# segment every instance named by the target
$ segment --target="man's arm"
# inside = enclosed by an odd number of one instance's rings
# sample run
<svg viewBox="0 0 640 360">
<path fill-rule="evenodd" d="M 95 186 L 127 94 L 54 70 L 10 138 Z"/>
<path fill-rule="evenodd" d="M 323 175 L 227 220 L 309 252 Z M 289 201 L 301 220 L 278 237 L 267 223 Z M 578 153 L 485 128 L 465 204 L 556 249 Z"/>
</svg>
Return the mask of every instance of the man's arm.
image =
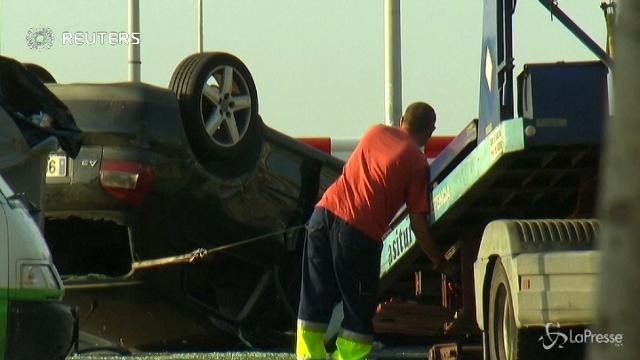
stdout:
<svg viewBox="0 0 640 360">
<path fill-rule="evenodd" d="M 411 227 L 421 248 L 437 269 L 439 268 L 444 261 L 444 259 L 431 236 L 428 228 L 427 217 L 425 213 L 409 213 L 410 219 Z"/>
</svg>

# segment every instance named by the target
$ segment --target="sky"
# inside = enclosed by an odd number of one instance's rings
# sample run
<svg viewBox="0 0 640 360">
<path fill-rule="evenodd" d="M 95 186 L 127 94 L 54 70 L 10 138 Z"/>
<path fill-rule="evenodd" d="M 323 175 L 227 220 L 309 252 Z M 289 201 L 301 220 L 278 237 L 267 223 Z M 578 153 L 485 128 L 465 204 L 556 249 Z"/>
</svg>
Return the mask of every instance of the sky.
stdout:
<svg viewBox="0 0 640 360">
<path fill-rule="evenodd" d="M 261 116 L 267 125 L 294 137 L 323 136 L 338 138 L 358 138 L 372 124 L 384 122 L 384 71 L 383 0 L 204 0 L 204 51 L 225 51 L 238 56 L 249 68 L 256 83 Z M 478 113 L 478 100 L 483 1 L 401 0 L 403 108 L 415 101 L 426 101 L 433 105 L 438 115 L 436 135 L 457 135 Z M 62 45 L 61 32 L 127 31 L 127 0 L 0 0 L 0 54 L 25 62 L 37 63 L 48 69 L 60 83 L 85 82 L 118 82 L 127 80 L 127 47 L 123 45 Z M 177 63 L 197 50 L 196 0 L 140 0 L 142 81 L 166 88 Z M 517 76 L 524 63 L 588 60 L 596 58 L 578 42 L 535 0 L 518 0 L 514 23 L 514 53 Z M 606 35 L 604 18 L 599 7 L 602 0 L 559 0 L 559 5 L 603 47 Z M 54 45 L 48 50 L 31 50 L 24 37 L 32 27 L 50 27 L 56 37 Z"/>
</svg>

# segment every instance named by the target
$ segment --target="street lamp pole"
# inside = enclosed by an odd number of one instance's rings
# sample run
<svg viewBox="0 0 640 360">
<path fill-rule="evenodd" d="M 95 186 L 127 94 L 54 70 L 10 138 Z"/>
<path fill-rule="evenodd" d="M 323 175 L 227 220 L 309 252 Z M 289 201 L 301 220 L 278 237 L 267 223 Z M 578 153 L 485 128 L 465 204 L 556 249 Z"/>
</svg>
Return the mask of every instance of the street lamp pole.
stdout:
<svg viewBox="0 0 640 360">
<path fill-rule="evenodd" d="M 128 47 L 128 79 L 132 82 L 141 82 L 141 71 L 140 48 L 140 43 L 135 44 L 130 40 Z M 139 4 L 139 0 L 128 0 L 128 30 L 129 34 L 140 33 L 140 23 Z"/>
<path fill-rule="evenodd" d="M 198 31 L 197 35 L 198 47 L 198 52 L 201 53 L 203 52 L 203 0 L 197 0 L 198 4 L 197 11 Z"/>
<path fill-rule="evenodd" d="M 384 48 L 385 68 L 385 122 L 389 125 L 397 126 L 402 112 L 402 82 L 401 59 L 401 19 L 400 0 L 384 0 L 384 38 L 385 44 Z"/>
</svg>

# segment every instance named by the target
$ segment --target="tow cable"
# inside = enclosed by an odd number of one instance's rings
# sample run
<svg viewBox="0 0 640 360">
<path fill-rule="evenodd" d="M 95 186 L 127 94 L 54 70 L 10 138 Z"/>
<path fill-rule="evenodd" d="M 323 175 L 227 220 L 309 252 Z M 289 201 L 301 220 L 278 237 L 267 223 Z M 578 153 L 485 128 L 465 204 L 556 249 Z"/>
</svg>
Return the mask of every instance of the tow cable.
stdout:
<svg viewBox="0 0 640 360">
<path fill-rule="evenodd" d="M 243 240 L 235 243 L 227 244 L 208 249 L 199 248 L 185 254 L 149 260 L 135 262 L 131 265 L 133 270 L 140 270 L 164 266 L 184 264 L 190 264 L 202 260 L 211 255 L 219 252 L 249 244 L 278 235 L 304 228 L 305 225 L 299 225 L 282 230 Z M 86 354 L 94 352 L 107 352 L 116 353 L 120 355 L 132 355 L 131 351 L 123 347 L 115 346 L 111 347 L 109 346 L 93 347 L 79 350 L 79 341 L 78 326 L 74 331 L 74 339 L 72 343 L 72 354 Z M 278 280 L 277 267 L 275 273 L 277 289 L 281 296 L 285 296 Z M 248 341 L 243 339 L 241 331 L 237 334 L 245 344 L 250 345 Z M 293 313 L 290 307 L 285 303 L 288 312 Z"/>
<path fill-rule="evenodd" d="M 249 244 L 278 235 L 284 234 L 293 231 L 303 228 L 306 225 L 298 225 L 283 230 L 254 237 L 237 242 L 223 245 L 209 249 L 199 248 L 187 253 L 179 255 L 155 259 L 132 262 L 132 270 L 141 270 L 158 267 L 183 264 L 191 264 L 203 260 L 207 257 L 219 252 L 225 251 L 234 248 Z"/>
</svg>

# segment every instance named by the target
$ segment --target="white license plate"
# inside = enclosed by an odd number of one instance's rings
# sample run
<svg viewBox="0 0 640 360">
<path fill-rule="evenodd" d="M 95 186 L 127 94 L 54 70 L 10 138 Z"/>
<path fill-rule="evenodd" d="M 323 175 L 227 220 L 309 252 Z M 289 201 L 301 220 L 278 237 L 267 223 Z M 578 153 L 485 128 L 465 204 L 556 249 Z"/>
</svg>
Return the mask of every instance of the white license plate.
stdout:
<svg viewBox="0 0 640 360">
<path fill-rule="evenodd" d="M 67 176 L 68 164 L 68 159 L 66 155 L 51 154 L 48 156 L 46 172 L 46 177 L 63 177 Z"/>
</svg>

